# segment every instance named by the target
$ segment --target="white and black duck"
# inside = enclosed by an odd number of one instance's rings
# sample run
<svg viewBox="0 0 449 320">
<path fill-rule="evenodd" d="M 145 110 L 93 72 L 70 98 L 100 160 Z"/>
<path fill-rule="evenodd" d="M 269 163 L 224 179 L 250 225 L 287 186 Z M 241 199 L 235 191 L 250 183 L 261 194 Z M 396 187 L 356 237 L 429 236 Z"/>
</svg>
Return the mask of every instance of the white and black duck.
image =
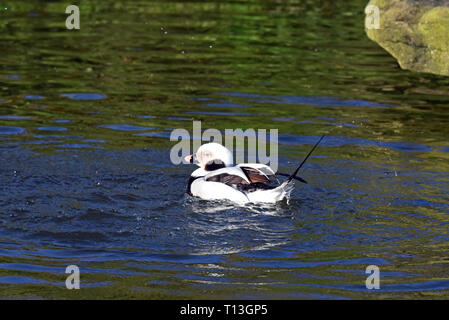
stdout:
<svg viewBox="0 0 449 320">
<path fill-rule="evenodd" d="M 324 137 L 323 135 L 291 176 L 284 173 L 275 172 L 267 165 L 256 163 L 244 163 L 233 166 L 233 160 L 232 153 L 225 147 L 217 143 L 208 143 L 201 146 L 195 154 L 184 157 L 187 162 L 196 164 L 200 167 L 191 174 L 187 187 L 187 194 L 207 200 L 228 200 L 239 203 L 259 202 L 268 203 L 274 203 L 286 199 L 288 200 L 295 185 L 293 179 L 306 183 L 306 181 L 296 175 L 299 170 Z M 285 176 L 289 178 L 282 182 L 279 181 L 278 176 Z"/>
</svg>

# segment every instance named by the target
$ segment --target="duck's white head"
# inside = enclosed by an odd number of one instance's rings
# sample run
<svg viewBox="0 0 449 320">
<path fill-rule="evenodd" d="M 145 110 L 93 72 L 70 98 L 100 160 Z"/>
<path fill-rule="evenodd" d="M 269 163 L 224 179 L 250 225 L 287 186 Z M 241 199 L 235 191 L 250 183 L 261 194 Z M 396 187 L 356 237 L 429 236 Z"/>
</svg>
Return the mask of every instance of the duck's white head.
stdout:
<svg viewBox="0 0 449 320">
<path fill-rule="evenodd" d="M 233 159 L 231 151 L 225 147 L 218 143 L 212 142 L 200 146 L 195 154 L 185 157 L 185 162 L 195 163 L 203 169 L 209 171 L 224 167 L 228 167 L 233 165 Z"/>
</svg>

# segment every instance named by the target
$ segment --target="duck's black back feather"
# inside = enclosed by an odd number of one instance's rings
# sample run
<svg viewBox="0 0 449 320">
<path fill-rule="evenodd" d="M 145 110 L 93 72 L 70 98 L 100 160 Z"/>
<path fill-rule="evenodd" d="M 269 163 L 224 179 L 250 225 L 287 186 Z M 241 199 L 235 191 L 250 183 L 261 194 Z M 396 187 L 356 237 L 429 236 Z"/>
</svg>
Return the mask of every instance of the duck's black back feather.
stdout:
<svg viewBox="0 0 449 320">
<path fill-rule="evenodd" d="M 194 181 L 199 178 L 203 178 L 203 176 L 198 176 L 196 177 L 190 176 L 189 180 L 188 180 L 186 192 L 188 195 L 193 196 L 191 192 L 191 186 Z"/>
</svg>

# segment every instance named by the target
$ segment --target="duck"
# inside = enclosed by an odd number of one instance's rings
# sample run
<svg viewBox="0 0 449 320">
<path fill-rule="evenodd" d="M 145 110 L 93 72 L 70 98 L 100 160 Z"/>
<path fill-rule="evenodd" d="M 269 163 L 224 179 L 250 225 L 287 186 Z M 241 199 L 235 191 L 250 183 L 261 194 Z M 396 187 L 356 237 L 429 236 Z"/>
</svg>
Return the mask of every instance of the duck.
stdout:
<svg viewBox="0 0 449 320">
<path fill-rule="evenodd" d="M 224 146 L 215 142 L 211 142 L 201 145 L 195 153 L 184 158 L 186 163 L 195 164 L 200 167 L 192 172 L 187 184 L 186 193 L 190 196 L 199 198 L 205 200 L 228 200 L 239 204 L 256 203 L 276 203 L 285 199 L 289 201 L 292 192 L 295 186 L 295 179 L 303 183 L 308 183 L 302 178 L 297 176 L 298 171 L 303 165 L 324 137 L 323 135 L 305 158 L 292 174 L 288 174 L 279 172 L 274 172 L 269 166 L 259 163 L 241 163 L 234 166 L 232 152 Z M 289 178 L 284 181 L 278 180 L 281 176 Z"/>
</svg>

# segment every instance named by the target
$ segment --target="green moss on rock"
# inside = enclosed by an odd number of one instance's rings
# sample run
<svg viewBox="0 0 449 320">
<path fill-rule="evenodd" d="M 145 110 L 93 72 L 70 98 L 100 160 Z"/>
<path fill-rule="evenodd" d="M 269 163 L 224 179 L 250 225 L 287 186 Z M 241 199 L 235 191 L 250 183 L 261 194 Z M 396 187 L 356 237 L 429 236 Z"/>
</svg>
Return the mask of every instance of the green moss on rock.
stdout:
<svg viewBox="0 0 449 320">
<path fill-rule="evenodd" d="M 420 1 L 416 0 L 372 0 L 367 4 L 377 6 L 380 10 L 380 29 L 365 29 L 369 38 L 376 42 L 397 59 L 398 63 L 402 68 L 420 72 L 425 72 L 443 75 L 449 75 L 449 0 Z"/>
</svg>

